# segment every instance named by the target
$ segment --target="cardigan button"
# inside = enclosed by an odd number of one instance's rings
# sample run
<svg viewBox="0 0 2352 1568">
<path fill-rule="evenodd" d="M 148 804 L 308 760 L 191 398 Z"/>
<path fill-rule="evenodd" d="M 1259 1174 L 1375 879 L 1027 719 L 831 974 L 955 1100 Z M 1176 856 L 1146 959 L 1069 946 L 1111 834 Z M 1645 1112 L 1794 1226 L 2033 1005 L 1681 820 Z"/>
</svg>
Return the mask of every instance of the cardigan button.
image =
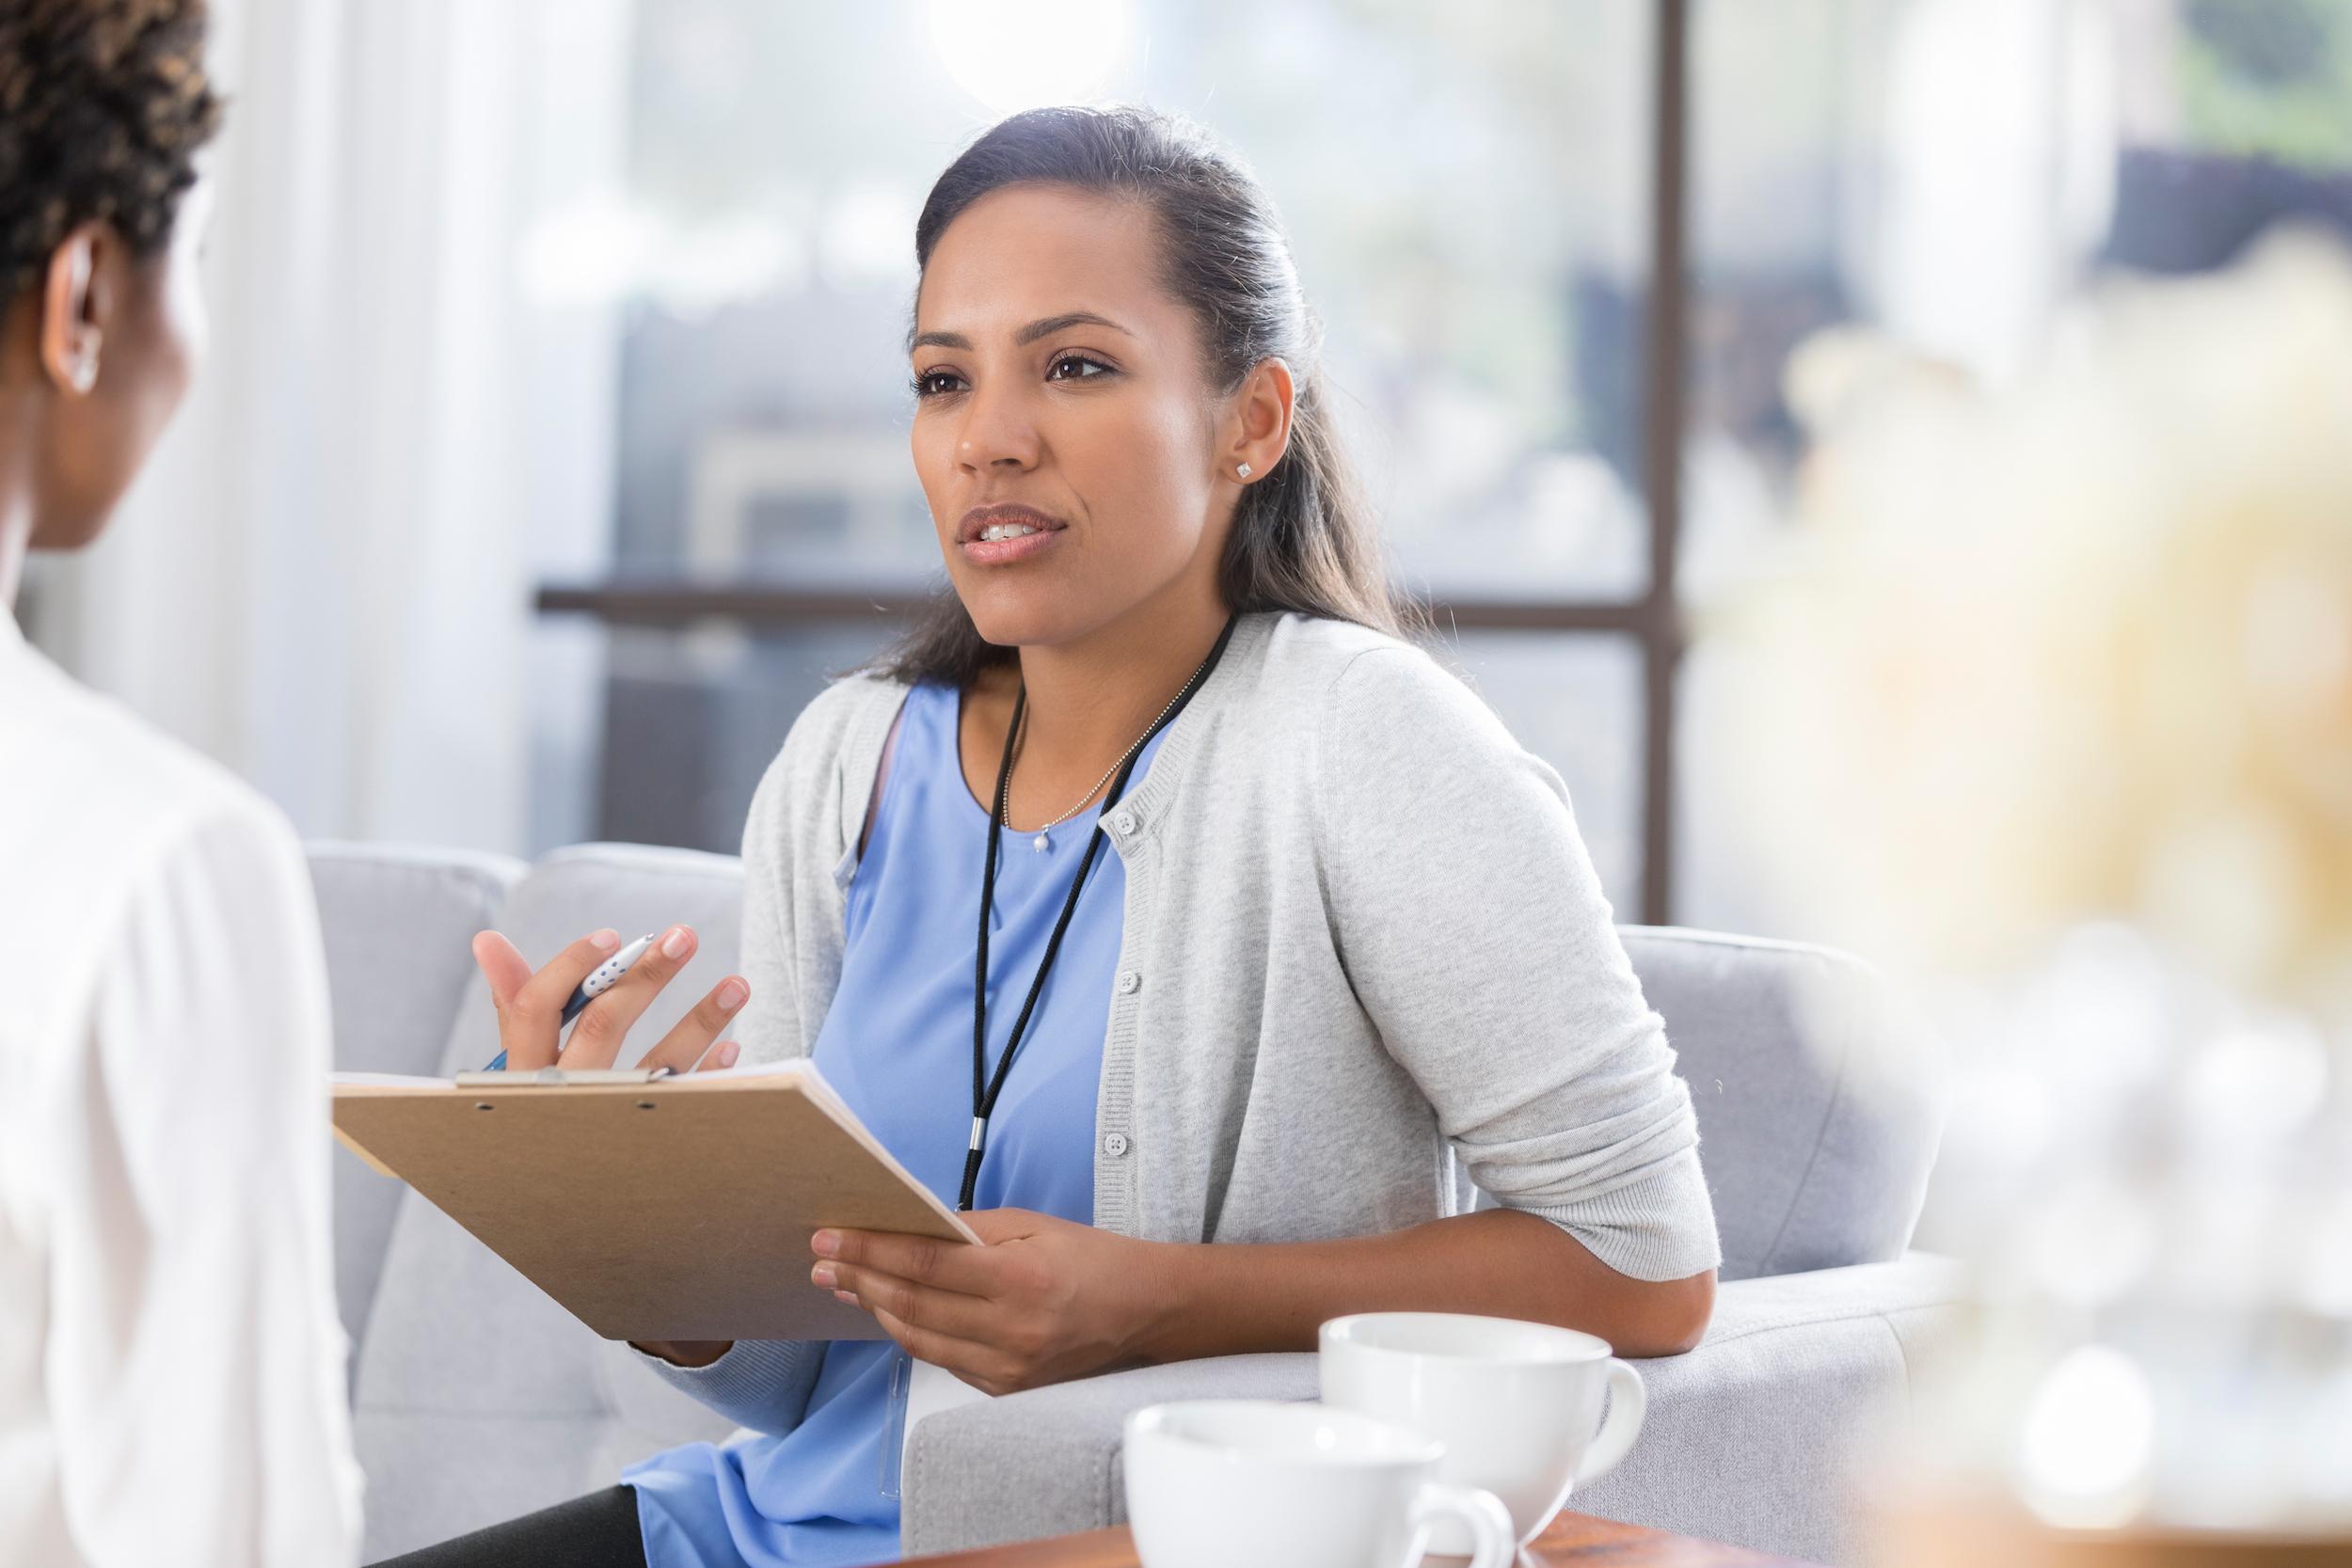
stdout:
<svg viewBox="0 0 2352 1568">
<path fill-rule="evenodd" d="M 1119 991 L 1123 994 L 1132 994 L 1139 989 L 1142 978 L 1138 972 L 1132 970 L 1122 972 L 1119 976 L 1117 983 Z"/>
<path fill-rule="evenodd" d="M 1128 1146 L 1128 1139 L 1122 1133 L 1114 1132 L 1104 1135 L 1103 1147 L 1105 1153 L 1113 1157 L 1122 1156 L 1126 1152 Z"/>
<path fill-rule="evenodd" d="M 1137 819 L 1132 812 L 1122 810 L 1113 817 L 1113 827 L 1122 834 L 1132 833 L 1136 829 Z"/>
</svg>

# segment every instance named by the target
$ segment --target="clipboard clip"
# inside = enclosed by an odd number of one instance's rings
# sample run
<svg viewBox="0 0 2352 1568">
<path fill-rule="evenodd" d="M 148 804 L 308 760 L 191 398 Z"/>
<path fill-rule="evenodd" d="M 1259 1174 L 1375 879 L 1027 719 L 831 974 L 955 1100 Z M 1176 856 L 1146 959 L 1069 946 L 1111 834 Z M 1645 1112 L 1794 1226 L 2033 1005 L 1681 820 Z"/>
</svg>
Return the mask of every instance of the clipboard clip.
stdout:
<svg viewBox="0 0 2352 1568">
<path fill-rule="evenodd" d="M 530 1071 L 492 1070 L 463 1071 L 454 1075 L 453 1085 L 463 1087 L 555 1087 L 582 1085 L 640 1085 L 673 1076 L 675 1069 L 666 1066 L 651 1069 L 566 1070 L 551 1066 Z"/>
</svg>

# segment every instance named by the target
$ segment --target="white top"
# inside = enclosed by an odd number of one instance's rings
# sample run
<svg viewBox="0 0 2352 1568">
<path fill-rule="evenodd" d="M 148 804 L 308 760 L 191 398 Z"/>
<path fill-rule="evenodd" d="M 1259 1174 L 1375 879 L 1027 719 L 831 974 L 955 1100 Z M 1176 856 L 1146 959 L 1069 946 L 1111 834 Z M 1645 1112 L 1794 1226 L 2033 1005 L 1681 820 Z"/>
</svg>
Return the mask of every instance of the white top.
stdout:
<svg viewBox="0 0 2352 1568">
<path fill-rule="evenodd" d="M 0 610 L 0 1563 L 191 1567 L 350 1564 L 358 1560 L 360 1477 L 352 1456 L 343 1372 L 348 1347 L 333 1302 L 327 1120 L 330 1025 L 316 910 L 298 845 L 281 814 L 223 770 L 151 730 L 118 705 L 80 689 L 24 642 L 12 618 Z"/>
</svg>

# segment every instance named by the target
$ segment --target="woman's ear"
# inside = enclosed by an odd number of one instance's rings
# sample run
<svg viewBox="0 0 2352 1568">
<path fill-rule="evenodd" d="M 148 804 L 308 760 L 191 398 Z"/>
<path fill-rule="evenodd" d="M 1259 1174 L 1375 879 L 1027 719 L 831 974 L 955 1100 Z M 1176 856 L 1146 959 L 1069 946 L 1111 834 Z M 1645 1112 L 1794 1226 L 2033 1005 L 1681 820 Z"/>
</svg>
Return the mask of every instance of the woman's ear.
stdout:
<svg viewBox="0 0 2352 1568">
<path fill-rule="evenodd" d="M 74 228 L 52 253 L 42 293 L 42 312 L 39 339 L 40 360 L 44 371 L 60 390 L 73 396 L 86 396 L 94 388 L 98 376 L 107 303 L 100 268 L 110 235 L 104 225 L 91 221 Z"/>
<path fill-rule="evenodd" d="M 1287 449 L 1295 388 L 1289 365 L 1279 357 L 1269 357 L 1255 366 L 1231 403 L 1224 439 L 1220 443 L 1220 477 L 1242 483 L 1269 472 Z"/>
</svg>

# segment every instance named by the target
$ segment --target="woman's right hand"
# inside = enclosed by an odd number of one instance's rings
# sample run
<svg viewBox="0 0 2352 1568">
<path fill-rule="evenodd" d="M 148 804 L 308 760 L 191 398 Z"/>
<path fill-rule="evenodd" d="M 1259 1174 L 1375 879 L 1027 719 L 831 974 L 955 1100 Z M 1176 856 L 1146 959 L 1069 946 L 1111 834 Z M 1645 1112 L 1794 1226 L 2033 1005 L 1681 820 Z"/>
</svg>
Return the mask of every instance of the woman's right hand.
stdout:
<svg viewBox="0 0 2352 1568">
<path fill-rule="evenodd" d="M 550 1065 L 580 1070 L 608 1068 L 615 1061 L 628 1031 L 696 951 L 697 940 L 691 928 L 678 925 L 663 934 L 615 983 L 578 1014 L 568 1043 L 562 1039 L 562 1008 L 578 986 L 620 946 L 618 932 L 606 928 L 576 942 L 534 974 L 515 945 L 499 931 L 483 931 L 473 940 L 472 952 L 488 984 L 510 1071 L 533 1070 Z M 711 1044 L 748 1000 L 748 983 L 739 974 L 723 978 L 637 1065 L 643 1069 L 666 1066 L 678 1072 L 732 1066 L 739 1050 L 734 1041 Z M 731 1341 L 634 1341 L 640 1348 L 684 1367 L 707 1366 L 731 1348 Z"/>
<path fill-rule="evenodd" d="M 529 1071 L 550 1066 L 578 1070 L 612 1068 L 631 1027 L 697 950 L 697 939 L 691 927 L 676 925 L 661 935 L 612 986 L 578 1014 L 568 1042 L 563 1038 L 562 1008 L 578 987 L 621 945 L 618 933 L 607 927 L 572 943 L 534 974 L 515 945 L 499 931 L 483 931 L 473 940 L 472 952 L 488 984 L 510 1071 Z M 641 1068 L 667 1067 L 677 1073 L 732 1065 L 738 1049 L 734 1041 L 711 1045 L 748 1000 L 748 984 L 740 975 L 725 976 L 636 1064 Z"/>
</svg>

